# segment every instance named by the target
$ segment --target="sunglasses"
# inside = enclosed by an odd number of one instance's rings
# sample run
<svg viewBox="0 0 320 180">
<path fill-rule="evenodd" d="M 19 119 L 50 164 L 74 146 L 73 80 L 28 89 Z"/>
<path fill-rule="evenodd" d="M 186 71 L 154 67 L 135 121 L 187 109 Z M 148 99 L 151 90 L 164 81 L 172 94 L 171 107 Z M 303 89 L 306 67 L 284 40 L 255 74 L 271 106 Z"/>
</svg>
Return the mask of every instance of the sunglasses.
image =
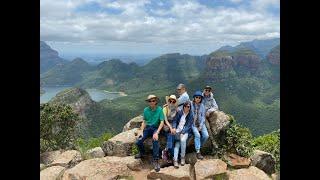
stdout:
<svg viewBox="0 0 320 180">
<path fill-rule="evenodd" d="M 210 89 L 205 89 L 206 92 L 210 92 Z"/>
<path fill-rule="evenodd" d="M 189 106 L 185 106 L 183 107 L 190 108 L 190 106 Z"/>
<path fill-rule="evenodd" d="M 149 100 L 148 102 L 150 103 L 151 102 L 156 102 L 156 100 Z"/>
<path fill-rule="evenodd" d="M 197 96 L 194 98 L 198 99 L 201 99 L 201 96 Z"/>
<path fill-rule="evenodd" d="M 176 101 L 174 100 L 169 100 L 169 103 L 176 103 Z"/>
<path fill-rule="evenodd" d="M 180 91 L 182 89 L 177 89 L 177 91 Z"/>
</svg>

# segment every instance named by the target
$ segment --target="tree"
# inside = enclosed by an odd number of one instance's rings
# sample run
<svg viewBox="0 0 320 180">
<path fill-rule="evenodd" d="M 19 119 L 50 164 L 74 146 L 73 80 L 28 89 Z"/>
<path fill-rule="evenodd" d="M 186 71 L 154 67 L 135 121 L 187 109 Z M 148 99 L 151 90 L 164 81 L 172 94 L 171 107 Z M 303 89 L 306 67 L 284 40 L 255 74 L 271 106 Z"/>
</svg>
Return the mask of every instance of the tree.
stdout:
<svg viewBox="0 0 320 180">
<path fill-rule="evenodd" d="M 44 104 L 40 104 L 40 151 L 43 152 L 52 150 L 63 149 L 69 149 L 74 148 L 76 139 L 79 137 L 79 129 L 80 125 L 83 120 L 79 115 L 75 113 L 69 105 L 61 104 L 54 104 L 46 103 Z"/>
</svg>

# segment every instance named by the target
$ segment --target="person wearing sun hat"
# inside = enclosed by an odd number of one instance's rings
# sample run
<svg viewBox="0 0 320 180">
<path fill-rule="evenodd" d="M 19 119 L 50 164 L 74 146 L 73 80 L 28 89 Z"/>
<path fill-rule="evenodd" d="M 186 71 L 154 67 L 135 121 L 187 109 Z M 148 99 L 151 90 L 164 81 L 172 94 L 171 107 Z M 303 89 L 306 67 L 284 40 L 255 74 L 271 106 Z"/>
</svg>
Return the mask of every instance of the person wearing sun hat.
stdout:
<svg viewBox="0 0 320 180">
<path fill-rule="evenodd" d="M 192 106 L 191 110 L 192 110 L 194 116 L 193 117 L 192 131 L 194 136 L 194 141 L 196 153 L 196 157 L 199 159 L 203 159 L 203 157 L 201 154 L 200 149 L 207 140 L 209 137 L 209 136 L 205 123 L 205 108 L 203 104 L 202 103 L 203 96 L 201 91 L 196 91 L 193 96 Z M 200 133 L 201 131 L 201 135 Z"/>
<path fill-rule="evenodd" d="M 139 139 L 137 140 L 136 145 L 138 146 L 139 152 L 135 157 L 136 158 L 141 158 L 145 153 L 143 142 L 149 137 L 153 138 L 152 144 L 153 143 L 153 155 L 154 168 L 156 172 L 160 171 L 159 156 L 159 141 L 158 143 L 159 138 L 158 136 L 164 124 L 164 116 L 162 108 L 158 105 L 159 99 L 157 96 L 153 95 L 149 95 L 145 101 L 147 101 L 149 105 L 148 107 L 144 108 L 143 117 L 143 121 L 140 129 L 141 129 L 143 133 L 142 137 L 140 133 L 138 134 Z"/>
<path fill-rule="evenodd" d="M 213 112 L 218 110 L 218 106 L 215 99 L 214 99 L 213 95 L 213 91 L 212 87 L 211 87 L 207 85 L 207 87 L 206 85 L 202 94 L 203 96 L 203 103 L 205 107 L 206 115 L 206 117 L 210 117 L 208 116 Z"/>
<path fill-rule="evenodd" d="M 172 122 L 177 112 L 178 103 L 175 95 L 165 96 L 166 102 L 166 103 L 163 107 L 163 111 L 165 119 L 165 122 L 163 130 L 164 130 L 167 140 L 166 144 L 166 148 L 162 151 L 162 159 L 166 160 L 169 164 L 172 163 L 172 158 L 174 153 L 174 149 L 173 149 L 175 129 L 172 126 Z"/>
</svg>

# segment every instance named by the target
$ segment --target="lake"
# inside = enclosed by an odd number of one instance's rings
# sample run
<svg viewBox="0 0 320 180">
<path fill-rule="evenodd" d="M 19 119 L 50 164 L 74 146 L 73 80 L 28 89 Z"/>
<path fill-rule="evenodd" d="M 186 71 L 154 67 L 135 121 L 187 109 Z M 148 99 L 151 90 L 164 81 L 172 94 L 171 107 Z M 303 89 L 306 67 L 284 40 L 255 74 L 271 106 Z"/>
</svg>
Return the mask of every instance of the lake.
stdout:
<svg viewBox="0 0 320 180">
<path fill-rule="evenodd" d="M 103 90 L 93 89 L 85 89 L 89 94 L 92 100 L 98 102 L 105 99 L 110 99 L 108 100 L 114 99 L 118 97 L 121 97 L 121 95 L 117 93 L 110 93 Z M 40 96 L 40 103 L 45 103 L 52 99 L 56 94 L 68 88 L 72 88 L 69 86 L 65 86 L 61 87 L 42 87 L 42 89 L 46 92 Z"/>
</svg>

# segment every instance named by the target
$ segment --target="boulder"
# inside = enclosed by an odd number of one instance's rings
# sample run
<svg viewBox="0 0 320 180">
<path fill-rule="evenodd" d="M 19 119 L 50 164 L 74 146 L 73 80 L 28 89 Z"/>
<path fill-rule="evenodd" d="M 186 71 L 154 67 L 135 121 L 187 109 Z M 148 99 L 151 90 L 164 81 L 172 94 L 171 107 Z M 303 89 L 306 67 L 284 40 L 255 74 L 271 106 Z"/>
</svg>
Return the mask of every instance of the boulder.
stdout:
<svg viewBox="0 0 320 180">
<path fill-rule="evenodd" d="M 205 178 L 215 179 L 217 178 L 226 179 L 227 165 L 226 163 L 219 159 L 207 159 L 205 160 L 197 161 L 194 166 L 196 179 L 207 179 Z"/>
<path fill-rule="evenodd" d="M 259 150 L 254 150 L 253 155 L 250 157 L 252 161 L 251 160 L 251 165 L 256 167 L 262 170 L 266 173 L 270 175 L 275 172 L 275 163 L 276 165 L 275 159 L 272 154 Z"/>
<path fill-rule="evenodd" d="M 230 121 L 230 117 L 222 111 L 217 111 L 210 113 L 210 114 L 208 118 L 206 118 L 206 124 L 205 122 L 208 131 L 209 137 L 208 141 L 210 142 L 211 140 L 211 146 L 213 151 L 217 149 L 218 147 L 218 142 L 220 142 L 222 138 L 222 142 L 224 139 L 225 130 L 229 127 Z M 205 146 L 208 142 L 204 145 L 205 148 Z"/>
<path fill-rule="evenodd" d="M 45 152 L 40 154 L 40 163 L 47 165 L 54 161 L 62 152 L 61 150 L 57 150 L 55 151 L 51 151 Z"/>
<path fill-rule="evenodd" d="M 60 179 L 62 176 L 64 172 L 65 168 L 66 167 L 58 166 L 51 166 L 53 167 L 49 167 L 45 169 L 40 172 L 40 180 L 53 180 Z"/>
<path fill-rule="evenodd" d="M 138 116 L 130 120 L 123 128 L 123 132 L 136 128 L 140 128 L 143 121 L 143 116 L 141 115 L 139 116 Z"/>
<path fill-rule="evenodd" d="M 82 156 L 81 156 L 80 152 L 79 152 L 75 150 L 69 150 L 60 154 L 53 162 L 48 165 L 51 166 L 59 166 L 68 167 L 68 168 L 72 167 L 76 164 L 80 162 L 82 160 Z"/>
<path fill-rule="evenodd" d="M 41 164 L 40 162 L 40 171 L 41 171 L 46 168 L 46 165 L 45 164 Z"/>
<path fill-rule="evenodd" d="M 85 153 L 87 158 L 89 159 L 96 158 L 101 158 L 105 156 L 105 154 L 102 149 L 101 147 L 96 147 L 94 148 L 89 150 Z"/>
<path fill-rule="evenodd" d="M 117 156 L 122 157 L 127 156 L 131 154 L 133 143 L 134 145 L 137 139 L 137 133 L 139 130 L 138 128 L 134 128 L 134 129 L 129 130 L 116 135 L 107 141 L 104 142 L 102 146 L 102 149 L 107 156 Z"/>
<path fill-rule="evenodd" d="M 164 180 L 191 180 L 190 169 L 191 168 L 189 164 L 185 164 L 184 166 L 179 166 L 179 168 L 177 169 L 172 166 L 161 168 L 159 172 L 157 172 L 154 170 L 150 171 L 150 172 L 147 177 L 149 179 L 159 179 L 157 178 Z"/>
<path fill-rule="evenodd" d="M 136 159 L 132 156 L 125 157 L 107 156 L 107 157 L 91 159 L 83 161 L 78 164 L 72 168 L 65 171 L 64 176 L 63 174 L 62 180 L 82 180 L 84 179 L 89 180 L 97 180 L 118 179 L 116 178 L 131 176 L 133 171 L 140 170 L 142 165 L 142 161 L 140 159 Z"/>
<path fill-rule="evenodd" d="M 229 180 L 271 180 L 268 175 L 261 170 L 253 166 L 250 166 L 249 168 L 233 170 L 234 171 L 228 171 L 227 174 Z"/>
<path fill-rule="evenodd" d="M 232 153 L 230 154 L 226 154 L 224 155 L 224 159 L 226 160 L 228 165 L 233 168 L 237 169 L 242 168 L 248 168 L 250 165 L 251 160 L 248 158 L 242 157 Z"/>
<path fill-rule="evenodd" d="M 273 180 L 280 180 L 280 174 L 279 173 L 275 173 L 271 175 L 272 179 Z"/>
</svg>

